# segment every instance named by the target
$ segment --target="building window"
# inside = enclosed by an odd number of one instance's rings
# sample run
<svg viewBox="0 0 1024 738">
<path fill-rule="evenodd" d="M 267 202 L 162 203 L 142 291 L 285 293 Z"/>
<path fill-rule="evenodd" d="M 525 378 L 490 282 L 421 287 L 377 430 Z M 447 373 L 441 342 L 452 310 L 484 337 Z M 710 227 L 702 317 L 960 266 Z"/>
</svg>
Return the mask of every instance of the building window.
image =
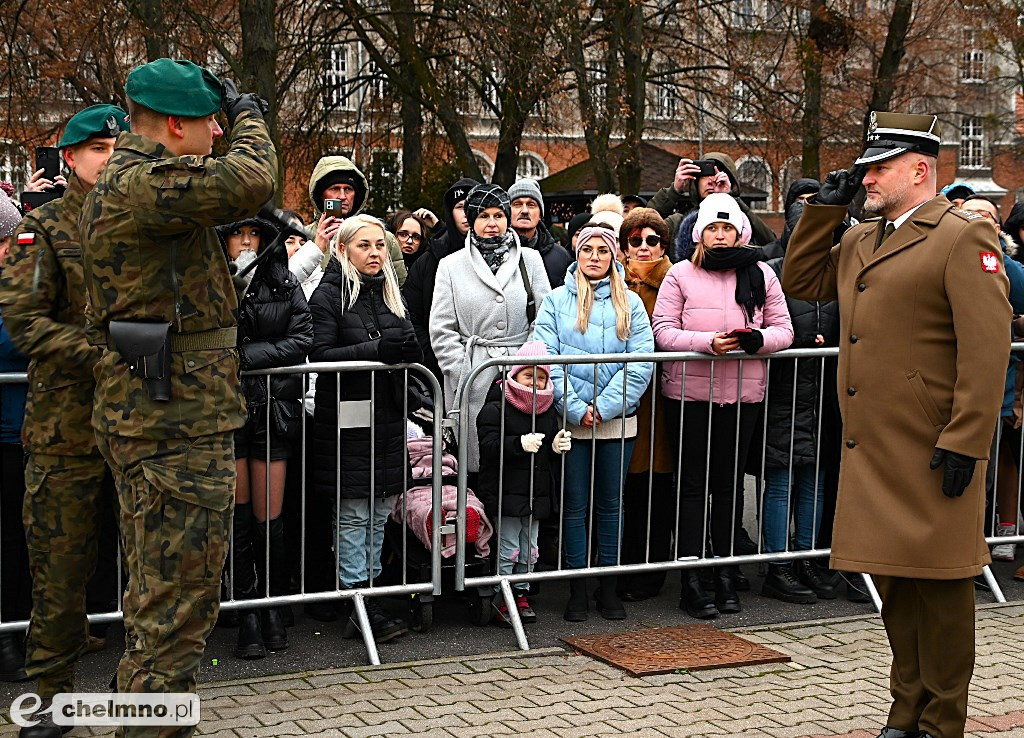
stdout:
<svg viewBox="0 0 1024 738">
<path fill-rule="evenodd" d="M 379 67 L 375 61 L 371 60 L 367 63 L 368 75 L 368 85 L 367 87 L 369 99 L 374 102 L 383 103 L 388 100 L 390 93 L 390 84 L 387 76 Z"/>
<path fill-rule="evenodd" d="M 538 180 L 545 178 L 547 175 L 547 166 L 542 157 L 532 153 L 525 152 L 520 154 L 517 169 L 517 178 L 530 178 Z"/>
<path fill-rule="evenodd" d="M 741 194 L 754 210 L 766 210 L 771 199 L 771 172 L 767 164 L 762 160 L 756 157 L 748 157 L 740 161 L 737 167 L 737 176 L 741 185 Z"/>
<path fill-rule="evenodd" d="M 30 175 L 30 169 L 27 157 L 24 149 L 16 143 L 0 141 L 0 180 L 10 182 L 14 187 L 16 196 L 22 192 Z"/>
<path fill-rule="evenodd" d="M 474 155 L 484 182 L 490 182 L 493 175 L 493 162 L 484 154 L 478 151 L 474 151 Z"/>
<path fill-rule="evenodd" d="M 756 121 L 755 98 L 754 91 L 750 83 L 745 80 L 737 80 L 733 85 L 732 93 L 733 97 L 733 119 L 738 122 L 749 123 Z"/>
<path fill-rule="evenodd" d="M 978 117 L 965 117 L 961 124 L 960 149 L 960 156 L 959 167 L 969 169 L 985 168 L 985 151 L 983 121 Z"/>
<path fill-rule="evenodd" d="M 963 29 L 963 50 L 960 71 L 960 80 L 964 83 L 980 83 L 984 81 L 985 75 L 986 55 L 980 44 L 979 32 L 974 29 Z"/>
<path fill-rule="evenodd" d="M 751 28 L 755 25 L 756 17 L 754 0 L 732 0 L 732 6 L 733 26 L 737 28 Z"/>
<path fill-rule="evenodd" d="M 326 103 L 329 108 L 352 109 L 350 69 L 349 49 L 347 45 L 332 45 L 329 50 L 326 61 L 326 67 L 324 79 L 324 91 L 326 98 Z"/>
<path fill-rule="evenodd" d="M 391 149 L 376 149 L 371 152 L 369 165 L 368 180 L 370 199 L 368 206 L 369 210 L 381 216 L 397 211 L 401 198 L 401 163 L 399 152 Z"/>
</svg>

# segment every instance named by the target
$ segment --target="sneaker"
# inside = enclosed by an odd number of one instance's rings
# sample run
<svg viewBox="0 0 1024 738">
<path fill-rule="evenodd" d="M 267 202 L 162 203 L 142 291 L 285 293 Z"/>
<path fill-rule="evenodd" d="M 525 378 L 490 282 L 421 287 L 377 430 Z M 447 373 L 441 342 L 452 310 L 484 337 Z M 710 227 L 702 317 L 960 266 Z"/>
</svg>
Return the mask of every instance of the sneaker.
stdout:
<svg viewBox="0 0 1024 738">
<path fill-rule="evenodd" d="M 510 619 L 507 607 L 503 600 L 499 605 L 495 606 L 495 614 L 494 621 L 497 626 L 505 628 L 512 628 L 512 623 Z"/>
<path fill-rule="evenodd" d="M 1002 544 L 994 545 L 991 552 L 992 559 L 998 561 L 1014 561 L 1016 552 L 1016 543 L 1006 543 Z M 1016 526 L 1011 523 L 1001 523 L 997 526 L 996 537 L 1016 536 Z"/>
<path fill-rule="evenodd" d="M 537 622 L 537 615 L 528 601 L 526 594 L 516 595 L 516 604 L 521 622 L 525 624 Z"/>
<path fill-rule="evenodd" d="M 1020 581 L 1024 581 L 1024 566 L 1017 569 L 1013 576 L 1014 580 Z"/>
</svg>

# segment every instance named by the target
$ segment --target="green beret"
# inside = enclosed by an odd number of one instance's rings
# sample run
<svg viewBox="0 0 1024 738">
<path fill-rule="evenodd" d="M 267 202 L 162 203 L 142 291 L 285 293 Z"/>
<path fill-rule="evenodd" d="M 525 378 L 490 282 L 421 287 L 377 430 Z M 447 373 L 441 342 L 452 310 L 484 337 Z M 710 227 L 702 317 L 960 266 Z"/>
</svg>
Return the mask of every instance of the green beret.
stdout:
<svg viewBox="0 0 1024 738">
<path fill-rule="evenodd" d="M 88 107 L 75 114 L 67 123 L 62 137 L 58 145 L 58 149 L 78 144 L 95 137 L 110 138 L 116 138 L 120 132 L 129 130 L 126 112 L 118 106 L 107 104 L 101 104 Z"/>
<path fill-rule="evenodd" d="M 176 60 L 162 58 L 137 67 L 129 73 L 126 83 L 126 94 L 132 101 L 161 114 L 196 118 L 210 115 L 221 109 L 223 94 L 221 82 L 212 72 L 187 60 Z"/>
</svg>

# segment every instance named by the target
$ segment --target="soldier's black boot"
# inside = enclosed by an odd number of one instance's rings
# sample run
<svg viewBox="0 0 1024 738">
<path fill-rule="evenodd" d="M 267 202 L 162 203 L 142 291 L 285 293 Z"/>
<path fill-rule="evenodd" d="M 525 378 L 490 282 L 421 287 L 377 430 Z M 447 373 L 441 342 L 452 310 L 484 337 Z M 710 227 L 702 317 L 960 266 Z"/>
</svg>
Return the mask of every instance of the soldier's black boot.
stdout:
<svg viewBox="0 0 1024 738">
<path fill-rule="evenodd" d="M 715 590 L 715 605 L 720 613 L 739 613 L 742 609 L 739 598 L 735 588 L 734 575 L 735 566 L 720 566 L 715 568 L 714 574 Z"/>
<path fill-rule="evenodd" d="M 570 594 L 563 616 L 564 620 L 572 622 L 581 622 L 588 620 L 588 612 L 587 589 L 586 580 L 581 578 L 577 578 L 569 580 Z"/>
<path fill-rule="evenodd" d="M 692 569 L 682 571 L 682 592 L 679 604 L 680 609 L 685 610 L 691 617 L 699 619 L 712 619 L 719 616 L 719 612 L 714 602 L 704 589 L 699 571 Z"/>
<path fill-rule="evenodd" d="M 286 565 L 283 536 L 284 532 L 282 519 L 278 518 L 267 523 L 256 521 L 254 539 L 256 554 L 257 591 L 261 595 L 269 590 L 269 595 L 285 594 L 287 590 Z M 260 608 L 260 616 L 264 646 L 273 652 L 288 649 L 287 633 L 278 606 Z M 269 566 L 270 570 L 269 587 L 263 585 L 266 577 L 267 557 L 268 550 L 270 555 Z M 269 530 L 270 546 L 266 545 Z M 279 539 L 275 544 L 275 538 Z"/>
<path fill-rule="evenodd" d="M 792 563 L 770 563 L 762 589 L 762 595 L 786 602 L 798 604 L 812 604 L 818 600 L 815 592 L 800 582 L 795 575 Z"/>
<path fill-rule="evenodd" d="M 70 732 L 74 726 L 58 726 L 54 724 L 52 717 L 52 713 L 48 712 L 41 716 L 38 709 L 36 714 L 27 719 L 38 721 L 36 725 L 21 728 L 18 734 L 19 738 L 59 738 L 64 734 Z M 40 706 L 40 710 L 48 708 L 52 705 L 50 700 L 44 700 Z"/>
<path fill-rule="evenodd" d="M 18 634 L 5 634 L 0 636 L 0 681 L 9 682 L 19 682 L 27 680 L 29 677 L 25 669 L 24 635 Z"/>
<path fill-rule="evenodd" d="M 233 590 L 236 600 L 254 599 L 257 595 L 255 562 L 253 552 L 253 521 L 251 503 L 236 504 L 233 521 L 233 529 L 231 570 Z M 259 614 L 254 610 L 242 610 L 239 615 L 239 628 L 235 653 L 236 657 L 244 659 L 260 659 L 266 656 Z"/>
</svg>

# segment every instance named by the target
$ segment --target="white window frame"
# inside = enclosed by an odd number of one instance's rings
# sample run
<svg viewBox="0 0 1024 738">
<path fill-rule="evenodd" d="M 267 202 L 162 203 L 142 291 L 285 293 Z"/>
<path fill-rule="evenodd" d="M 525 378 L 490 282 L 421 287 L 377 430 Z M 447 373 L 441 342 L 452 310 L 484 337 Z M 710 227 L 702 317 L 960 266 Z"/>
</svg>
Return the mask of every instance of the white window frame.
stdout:
<svg viewBox="0 0 1024 738">
<path fill-rule="evenodd" d="M 755 97 L 752 85 L 747 80 L 739 79 L 733 82 L 732 93 L 734 108 L 733 120 L 737 122 L 746 123 L 753 123 L 757 121 L 756 112 L 754 109 L 754 101 Z"/>
<path fill-rule="evenodd" d="M 548 176 L 548 166 L 543 157 L 533 151 L 521 150 L 517 164 L 517 179 L 527 178 L 531 178 L 539 181 Z"/>
<path fill-rule="evenodd" d="M 959 168 L 964 169 L 986 169 L 986 152 L 984 126 L 982 119 L 977 116 L 965 116 L 961 122 L 960 131 Z"/>
<path fill-rule="evenodd" d="M 355 109 L 355 102 L 352 87 L 352 75 L 350 74 L 353 64 L 351 44 L 347 43 L 330 44 L 327 55 L 327 66 L 324 72 L 324 89 L 327 105 L 337 110 L 351 111 Z"/>
<path fill-rule="evenodd" d="M 481 175 L 485 183 L 490 182 L 493 176 L 494 168 L 494 163 L 493 159 L 483 152 L 476 149 L 472 149 L 472 152 L 481 170 Z"/>
<path fill-rule="evenodd" d="M 16 196 L 23 191 L 31 175 L 31 166 L 26 148 L 15 142 L 7 139 L 0 139 L 0 180 L 9 181 L 14 187 Z"/>
<path fill-rule="evenodd" d="M 961 57 L 959 73 L 960 82 L 966 84 L 976 84 L 985 82 L 987 55 L 984 49 L 979 48 L 978 37 L 979 29 L 963 29 L 963 51 Z"/>
</svg>

